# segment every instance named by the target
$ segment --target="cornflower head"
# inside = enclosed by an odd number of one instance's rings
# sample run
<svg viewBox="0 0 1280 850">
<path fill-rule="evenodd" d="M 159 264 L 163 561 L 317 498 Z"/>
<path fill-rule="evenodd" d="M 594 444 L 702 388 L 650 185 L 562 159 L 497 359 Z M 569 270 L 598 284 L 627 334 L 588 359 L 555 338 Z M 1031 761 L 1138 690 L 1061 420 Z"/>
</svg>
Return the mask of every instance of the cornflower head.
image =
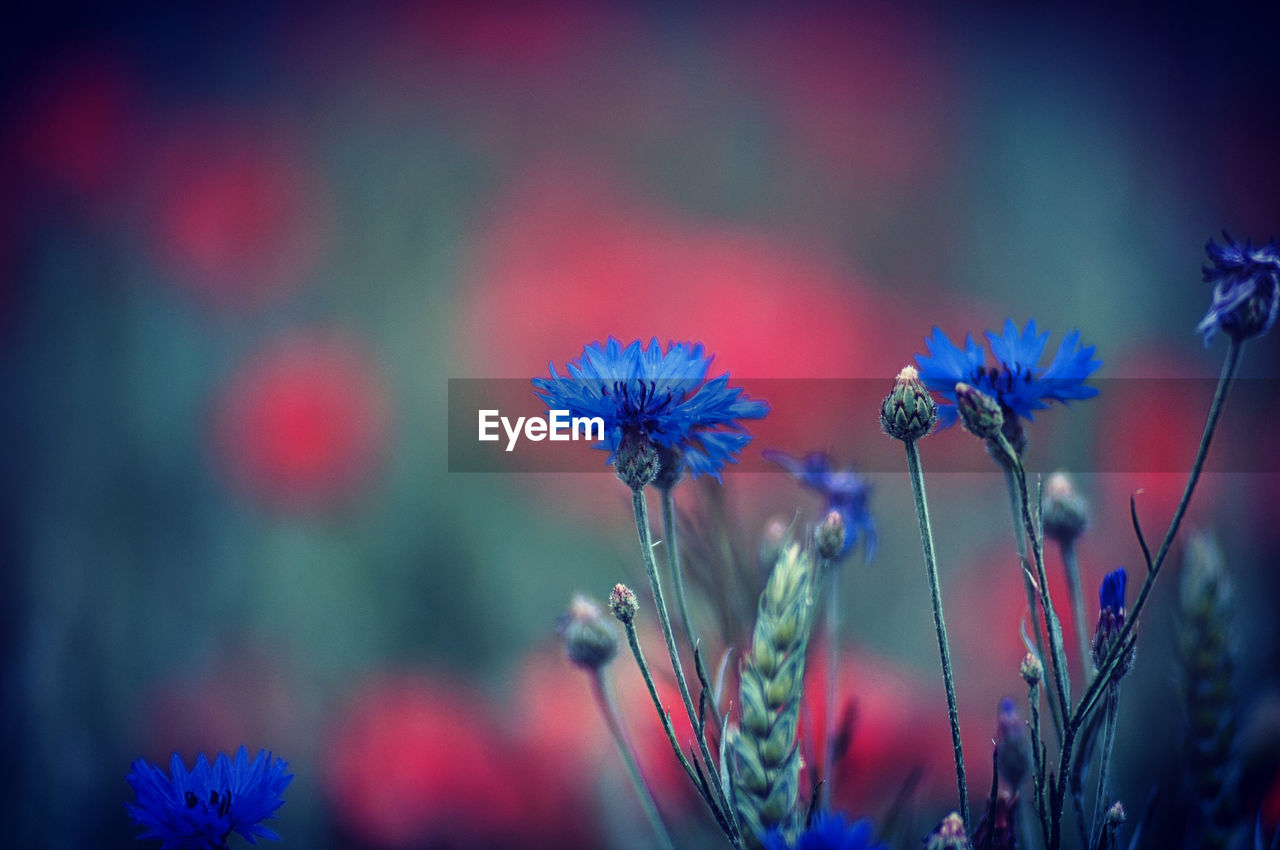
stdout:
<svg viewBox="0 0 1280 850">
<path fill-rule="evenodd" d="M 863 542 L 865 557 L 869 561 L 874 557 L 877 545 L 876 530 L 868 505 L 871 487 L 865 478 L 851 469 L 841 470 L 824 452 L 813 452 L 800 459 L 776 450 L 765 450 L 761 455 L 781 467 L 802 485 L 821 495 L 824 500 L 824 513 L 837 512 L 843 522 L 843 541 L 833 561 L 848 554 L 859 541 Z"/>
<path fill-rule="evenodd" d="M 915 355 L 924 384 L 945 399 L 938 411 L 941 428 L 951 427 L 958 420 L 956 384 L 966 384 L 995 399 L 1004 413 L 1004 430 L 1012 445 L 1020 450 L 1023 442 L 1019 417 L 1032 421 L 1036 410 L 1048 409 L 1050 401 L 1065 403 L 1098 395 L 1098 389 L 1084 385 L 1087 379 L 1103 362 L 1093 359 L 1095 347 L 1079 347 L 1079 332 L 1074 330 L 1065 335 L 1048 367 L 1039 366 L 1049 334 L 1039 334 L 1034 319 L 1020 332 L 1011 319 L 1006 319 L 1000 336 L 989 331 L 985 334 L 997 365 L 986 366 L 986 351 L 968 334 L 962 351 L 936 325 L 926 341 L 930 355 Z"/>
<path fill-rule="evenodd" d="M 1204 282 L 1213 284 L 1212 302 L 1208 311 L 1197 327 L 1207 345 L 1219 329 L 1238 342 L 1265 333 L 1275 324 L 1280 307 L 1280 248 L 1274 240 L 1255 250 L 1250 240 L 1241 246 L 1224 231 L 1225 245 L 1219 245 L 1211 238 L 1204 247 L 1212 264 L 1202 268 Z"/>
<path fill-rule="evenodd" d="M 644 348 L 638 340 L 624 347 L 611 336 L 603 346 L 598 341 L 587 345 L 579 359 L 566 362 L 566 376 L 558 375 L 554 363 L 549 365 L 551 377 L 532 379 L 536 395 L 552 409 L 569 411 L 571 416 L 598 417 L 604 421 L 604 440 L 594 447 L 609 451 L 609 459 L 627 484 L 637 490 L 658 479 L 659 486 L 671 487 L 686 469 L 694 477 L 705 474 L 719 479 L 725 463 L 737 463 L 736 455 L 751 439 L 739 420 L 763 418 L 769 410 L 767 402 L 747 398 L 741 389 L 727 387 L 729 374 L 705 380 L 713 357 L 705 356 L 702 344 L 671 342 L 664 353 L 655 338 Z"/>
<path fill-rule="evenodd" d="M 231 832 L 238 833 L 253 845 L 257 838 L 280 840 L 276 833 L 262 824 L 283 804 L 282 793 L 294 776 L 286 773 L 287 761 L 272 758 L 271 752 L 262 750 L 250 763 L 245 746 L 241 746 L 232 760 L 220 752 L 211 767 L 203 752 L 199 754 L 192 770 L 188 772 L 176 751 L 171 758 L 169 775 L 143 759 L 135 760 L 127 779 L 136 794 L 136 802 L 125 804 L 132 819 L 146 830 L 137 838 L 162 840 L 161 850 L 226 850 Z"/>
<path fill-rule="evenodd" d="M 1100 669 L 1114 641 L 1125 624 L 1126 615 L 1125 600 L 1127 584 L 1127 574 L 1123 566 L 1105 575 L 1099 590 L 1100 613 L 1092 646 L 1092 653 L 1095 666 Z M 1133 663 L 1132 652 L 1117 671 L 1117 677 L 1127 673 Z"/>
<path fill-rule="evenodd" d="M 843 814 L 824 811 L 814 814 L 806 829 L 791 842 L 781 830 L 773 830 L 765 836 L 764 843 L 765 850 L 883 850 L 885 845 L 873 841 L 872 827 L 868 818 L 862 818 L 852 822 Z"/>
</svg>

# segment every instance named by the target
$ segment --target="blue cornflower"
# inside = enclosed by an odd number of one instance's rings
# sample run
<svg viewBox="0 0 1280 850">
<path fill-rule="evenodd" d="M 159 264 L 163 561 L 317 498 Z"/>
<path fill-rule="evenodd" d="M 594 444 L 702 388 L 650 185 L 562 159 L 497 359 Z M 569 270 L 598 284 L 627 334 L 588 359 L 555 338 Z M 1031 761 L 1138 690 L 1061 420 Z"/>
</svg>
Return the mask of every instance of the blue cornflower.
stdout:
<svg viewBox="0 0 1280 850">
<path fill-rule="evenodd" d="M 1207 345 L 1215 332 L 1220 330 L 1238 341 L 1264 334 L 1275 324 L 1280 307 L 1280 248 L 1274 240 L 1256 250 L 1250 242 L 1239 245 L 1224 231 L 1225 245 L 1218 245 L 1211 239 L 1204 246 L 1213 266 L 1202 267 L 1204 281 L 1214 284 L 1211 307 L 1197 327 Z"/>
<path fill-rule="evenodd" d="M 826 812 L 815 813 L 808 828 L 791 844 L 779 830 L 771 830 L 764 838 L 764 850 L 883 850 L 884 844 L 873 842 L 871 824 L 868 819 L 863 818 L 851 823 L 843 814 Z"/>
<path fill-rule="evenodd" d="M 864 553 L 868 562 L 874 557 L 877 545 L 875 526 L 868 505 L 871 486 L 862 476 L 851 470 L 838 470 L 828 455 L 822 452 L 810 453 L 800 460 L 778 450 L 765 450 L 762 455 L 788 472 L 799 482 L 824 497 L 824 513 L 835 511 L 840 514 L 844 527 L 844 540 L 837 559 L 849 553 L 859 540 L 864 541 Z"/>
<path fill-rule="evenodd" d="M 171 758 L 169 775 L 143 759 L 136 759 L 127 778 L 136 793 L 136 803 L 125 804 L 132 819 L 146 830 L 138 838 L 162 840 L 162 850 L 226 850 L 231 832 L 237 832 L 251 844 L 256 844 L 256 837 L 279 841 L 279 836 L 260 822 L 274 816 L 274 812 L 283 804 L 282 793 L 294 776 L 285 772 L 288 763 L 263 750 L 250 763 L 245 746 L 241 746 L 232 760 L 220 752 L 211 768 L 203 752 L 198 757 L 194 767 L 189 773 L 176 751 Z"/>
<path fill-rule="evenodd" d="M 1127 585 L 1127 574 L 1125 568 L 1121 567 L 1105 576 L 1099 590 L 1100 610 L 1122 620 L 1125 613 L 1125 600 Z"/>
<path fill-rule="evenodd" d="M 581 358 L 566 363 L 567 376 L 560 376 L 550 363 L 551 378 L 534 378 L 535 393 L 553 410 L 568 410 L 571 416 L 601 417 L 605 424 L 605 439 L 595 447 L 609 450 L 611 464 L 625 437 L 655 446 L 669 463 L 678 463 L 678 472 L 686 469 L 695 477 L 704 473 L 720 479 L 720 472 L 751 439 L 738 420 L 763 418 L 769 410 L 767 402 L 745 398 L 741 389 L 727 388 L 728 373 L 708 381 L 705 377 L 712 361 L 701 344 L 669 343 L 664 354 L 655 337 L 646 348 L 637 340 L 624 348 L 611 336 L 605 345 L 595 342 L 585 346 Z"/>
<path fill-rule="evenodd" d="M 957 421 L 955 385 L 965 383 L 996 399 L 1004 411 L 1007 428 L 1015 427 L 1019 416 L 1031 421 L 1035 410 L 1047 409 L 1049 401 L 1067 402 L 1097 395 L 1098 389 L 1084 385 L 1085 381 L 1103 362 L 1093 359 L 1094 347 L 1079 347 L 1079 332 L 1073 330 L 1065 336 L 1049 366 L 1041 369 L 1039 362 L 1045 349 L 1048 333 L 1039 334 L 1033 319 L 1021 333 L 1010 319 L 1006 319 L 1001 336 L 987 331 L 986 336 L 997 366 L 985 366 L 985 351 L 968 334 L 963 352 L 936 326 L 926 342 L 931 356 L 916 355 L 921 377 L 928 388 L 938 393 L 951 403 L 938 406 L 941 427 L 949 427 Z"/>
</svg>

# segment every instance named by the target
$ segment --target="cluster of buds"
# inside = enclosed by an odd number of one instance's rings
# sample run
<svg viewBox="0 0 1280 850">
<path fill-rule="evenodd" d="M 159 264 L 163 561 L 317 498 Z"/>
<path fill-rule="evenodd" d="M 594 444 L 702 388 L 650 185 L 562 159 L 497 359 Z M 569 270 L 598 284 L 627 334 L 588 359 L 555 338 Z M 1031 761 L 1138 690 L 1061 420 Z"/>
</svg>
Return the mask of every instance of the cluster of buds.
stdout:
<svg viewBox="0 0 1280 850">
<path fill-rule="evenodd" d="M 1125 624 L 1126 614 L 1125 601 L 1127 582 L 1127 572 L 1121 567 L 1105 576 L 1099 590 L 1100 609 L 1099 618 L 1092 644 L 1092 656 L 1095 666 L 1100 670 Z M 1132 649 L 1126 658 L 1122 660 L 1115 674 L 1117 679 L 1127 673 L 1133 667 L 1134 655 Z"/>
<path fill-rule="evenodd" d="M 597 671 L 610 662 L 617 654 L 618 644 L 614 626 L 605 618 L 599 605 L 584 595 L 578 594 L 572 599 L 569 611 L 561 620 L 559 630 L 565 646 L 566 655 L 572 663 L 588 671 Z"/>
</svg>

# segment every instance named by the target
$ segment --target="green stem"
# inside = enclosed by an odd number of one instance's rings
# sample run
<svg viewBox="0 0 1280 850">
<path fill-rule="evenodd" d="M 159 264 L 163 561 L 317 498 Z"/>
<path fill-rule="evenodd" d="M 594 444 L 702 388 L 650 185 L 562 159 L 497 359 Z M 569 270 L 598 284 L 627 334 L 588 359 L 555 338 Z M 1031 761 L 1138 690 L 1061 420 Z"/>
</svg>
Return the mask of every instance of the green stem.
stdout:
<svg viewBox="0 0 1280 850">
<path fill-rule="evenodd" d="M 918 449 L 915 440 L 904 440 L 916 511 L 920 529 L 926 569 L 930 586 L 930 592 L 947 700 L 948 712 L 952 737 L 961 815 L 967 830 L 972 828 L 970 817 L 965 772 L 952 669 L 946 632 L 931 529 Z"/>
<path fill-rule="evenodd" d="M 1117 636 L 1075 712 L 1068 722 L 1059 764 L 1060 775 L 1064 775 L 1071 762 L 1074 739 L 1081 725 L 1096 702 L 1100 691 L 1111 679 L 1120 662 L 1132 648 L 1131 635 L 1187 509 L 1199 478 L 1231 385 L 1237 371 L 1243 348 L 1243 342 L 1232 338 L 1223 366 L 1188 480 L 1172 520 L 1156 556 L 1147 562 L 1148 572 L 1138 596 Z M 1053 844 L 1054 850 L 1060 845 L 1060 830 L 1065 793 L 1065 782 L 1057 790 L 1058 799 L 1054 801 Z"/>
<path fill-rule="evenodd" d="M 1045 848 L 1049 843 L 1049 821 L 1045 795 L 1045 752 L 1040 729 L 1039 702 L 1039 687 L 1037 683 L 1029 685 L 1028 699 L 1030 710 L 1031 741 L 1033 752 L 1033 800 Z"/>
<path fill-rule="evenodd" d="M 616 744 L 634 790 L 648 819 L 662 846 L 671 850 L 675 850 L 675 846 L 662 820 L 650 791 L 641 773 L 632 748 L 624 732 L 614 698 L 608 686 L 602 669 L 592 671 L 591 680 L 593 695 Z"/>
<path fill-rule="evenodd" d="M 1007 463 L 1002 463 L 1011 510 L 1017 551 L 1027 601 L 1033 636 L 1038 657 L 1043 660 L 1047 658 L 1044 639 L 1041 631 L 1039 609 L 1034 583 L 1024 566 L 1030 563 L 1027 546 L 1027 534 L 1022 518 L 1023 503 L 1012 466 Z M 1052 721 L 1058 741 L 1062 740 L 1064 719 L 1053 699 L 1049 698 L 1048 702 Z"/>
<path fill-rule="evenodd" d="M 708 798 L 701 789 L 697 774 L 676 738 L 669 714 L 663 705 L 658 693 L 650 670 L 639 642 L 633 622 L 625 622 L 624 626 L 630 648 L 641 672 L 654 706 L 674 753 L 691 782 L 698 791 L 735 847 L 739 846 L 719 808 L 718 800 Z"/>
<path fill-rule="evenodd" d="M 1086 628 L 1084 600 L 1077 555 L 1074 541 L 1060 541 L 1059 546 L 1071 601 L 1073 617 L 1079 645 L 1080 657 L 1081 682 L 1087 685 L 1093 672 L 1090 641 Z"/>
<path fill-rule="evenodd" d="M 729 803 L 725 798 L 717 764 L 712 758 L 707 745 L 705 733 L 692 699 L 682 665 L 654 557 L 647 506 L 643 490 L 633 490 L 633 507 L 640 545 L 652 591 L 655 605 L 680 694 L 698 744 L 714 794 L 721 809 L 726 812 L 730 811 Z"/>
<path fill-rule="evenodd" d="M 697 645 L 697 637 L 693 629 L 686 600 L 677 544 L 677 527 L 672 492 L 673 488 L 659 489 L 668 566 L 672 576 L 673 586 L 682 625 L 691 648 Z"/>
<path fill-rule="evenodd" d="M 1093 821 L 1091 832 L 1090 847 L 1097 848 L 1101 842 L 1103 825 L 1107 809 L 1107 790 L 1110 780 L 1110 769 L 1115 738 L 1119 704 L 1119 683 L 1114 683 L 1108 688 L 1098 780 Z"/>
<path fill-rule="evenodd" d="M 834 762 L 835 758 L 835 741 L 838 722 L 836 715 L 838 698 L 839 658 L 839 604 L 841 567 L 830 560 L 823 565 L 827 581 L 826 631 L 827 655 L 827 676 L 825 700 L 825 728 L 823 761 L 824 781 L 821 791 L 821 805 L 823 810 L 830 810 L 835 776 Z"/>
</svg>

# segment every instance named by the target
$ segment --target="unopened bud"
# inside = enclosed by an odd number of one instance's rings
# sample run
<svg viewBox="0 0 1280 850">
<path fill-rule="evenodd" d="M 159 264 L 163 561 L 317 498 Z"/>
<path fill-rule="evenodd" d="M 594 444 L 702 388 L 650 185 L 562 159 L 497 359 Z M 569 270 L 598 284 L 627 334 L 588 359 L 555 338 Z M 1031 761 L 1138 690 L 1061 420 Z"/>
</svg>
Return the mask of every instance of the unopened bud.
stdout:
<svg viewBox="0 0 1280 850">
<path fill-rule="evenodd" d="M 568 614 L 561 619 L 560 631 L 565 644 L 566 654 L 571 662 L 587 670 L 597 670 L 612 660 L 617 653 L 617 640 L 613 626 L 605 619 L 599 605 L 582 594 L 574 595 Z"/>
<path fill-rule="evenodd" d="M 846 535 L 846 528 L 843 516 L 836 510 L 831 510 L 815 528 L 815 542 L 818 555 L 822 558 L 829 561 L 835 560 L 843 551 Z"/>
<path fill-rule="evenodd" d="M 886 434 L 903 442 L 917 440 L 929 434 L 938 420 L 937 406 L 922 382 L 915 367 L 908 365 L 903 368 L 895 379 L 893 390 L 882 402 L 881 415 L 881 426 Z"/>
<path fill-rule="evenodd" d="M 669 490 L 677 484 L 683 478 L 684 466 L 682 450 L 676 446 L 666 447 L 658 446 L 658 453 L 659 470 L 653 482 L 654 486 L 661 490 Z"/>
<path fill-rule="evenodd" d="M 1005 419 L 997 400 L 977 389 L 965 383 L 958 383 L 955 388 L 959 415 L 966 430 L 983 440 L 996 440 L 1000 435 Z"/>
<path fill-rule="evenodd" d="M 1121 802 L 1117 800 L 1108 810 L 1106 814 L 1106 818 L 1108 825 L 1118 826 L 1126 820 L 1126 812 Z"/>
<path fill-rule="evenodd" d="M 777 560 L 783 544 L 788 538 L 788 524 L 780 518 L 774 517 L 768 521 L 762 534 L 757 552 L 760 566 L 766 573 L 772 569 Z"/>
<path fill-rule="evenodd" d="M 1032 744 L 1028 727 L 1019 714 L 1013 699 L 1006 698 L 1001 701 L 998 714 L 996 756 L 997 771 L 1000 778 L 1012 792 L 1016 793 L 1031 770 L 1033 761 Z"/>
<path fill-rule="evenodd" d="M 970 850 L 971 846 L 966 831 L 963 820 L 958 813 L 952 812 L 941 821 L 938 826 L 925 840 L 925 850 Z"/>
<path fill-rule="evenodd" d="M 1055 472 L 1046 480 L 1042 515 L 1043 529 L 1046 537 L 1064 544 L 1072 543 L 1085 529 L 1088 523 L 1088 504 L 1075 488 L 1069 476 L 1061 472 Z"/>
<path fill-rule="evenodd" d="M 614 463 L 615 470 L 620 480 L 634 491 L 640 491 L 656 479 L 660 470 L 660 462 L 658 448 L 647 436 L 637 433 L 625 433 L 615 454 Z"/>
<path fill-rule="evenodd" d="M 634 619 L 639 607 L 636 595 L 630 588 L 623 584 L 617 583 L 611 592 L 609 600 L 610 609 L 616 618 L 624 624 L 630 624 Z"/>
<path fill-rule="evenodd" d="M 1029 686 L 1036 686 L 1043 678 L 1043 666 L 1040 660 L 1033 654 L 1028 652 L 1021 663 L 1020 668 L 1020 675 Z"/>
</svg>

